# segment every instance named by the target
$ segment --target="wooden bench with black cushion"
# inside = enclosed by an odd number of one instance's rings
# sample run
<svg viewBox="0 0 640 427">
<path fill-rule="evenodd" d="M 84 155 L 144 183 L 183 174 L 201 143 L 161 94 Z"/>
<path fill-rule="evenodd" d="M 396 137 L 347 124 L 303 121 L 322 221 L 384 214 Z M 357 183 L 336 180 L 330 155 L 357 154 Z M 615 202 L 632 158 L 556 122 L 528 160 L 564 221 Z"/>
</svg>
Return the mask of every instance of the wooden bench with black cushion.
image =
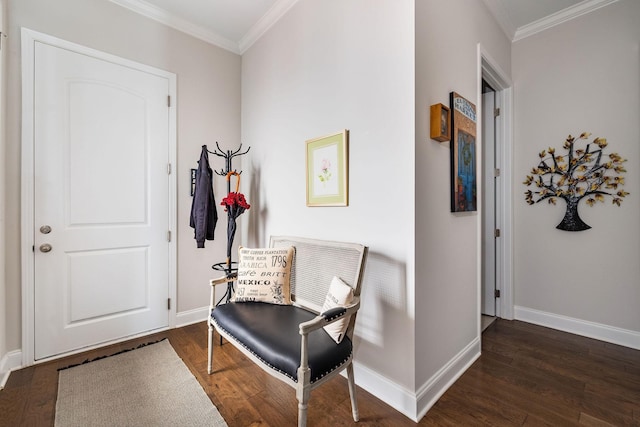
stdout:
<svg viewBox="0 0 640 427">
<path fill-rule="evenodd" d="M 290 272 L 291 305 L 249 301 L 233 301 L 215 306 L 215 285 L 238 279 L 226 277 L 211 280 L 211 315 L 209 319 L 209 374 L 213 369 L 213 333 L 214 329 L 267 372 L 295 388 L 299 404 L 298 425 L 305 426 L 310 391 L 346 368 L 354 420 L 358 421 L 358 414 L 353 373 L 353 347 L 352 340 L 357 311 L 360 306 L 360 291 L 368 247 L 359 244 L 336 242 L 296 237 L 271 237 L 270 248 L 294 248 L 293 261 Z M 334 291 L 336 277 L 340 283 L 348 285 L 354 296 L 349 303 L 327 309 L 327 294 Z M 347 318 L 346 331 L 342 334 L 324 327 Z"/>
</svg>

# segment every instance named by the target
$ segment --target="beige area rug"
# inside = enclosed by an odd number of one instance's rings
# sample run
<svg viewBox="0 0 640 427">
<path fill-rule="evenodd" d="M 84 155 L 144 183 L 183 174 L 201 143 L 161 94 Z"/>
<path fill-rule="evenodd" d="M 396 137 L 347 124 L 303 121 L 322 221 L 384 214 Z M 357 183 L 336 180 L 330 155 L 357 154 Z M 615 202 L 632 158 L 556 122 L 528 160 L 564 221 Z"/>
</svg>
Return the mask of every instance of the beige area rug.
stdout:
<svg viewBox="0 0 640 427">
<path fill-rule="evenodd" d="M 55 427 L 80 426 L 84 427 L 95 426 L 154 426 L 228 426 L 198 382 L 174 350 L 168 341 L 164 341 L 60 371 L 55 420 Z"/>
</svg>

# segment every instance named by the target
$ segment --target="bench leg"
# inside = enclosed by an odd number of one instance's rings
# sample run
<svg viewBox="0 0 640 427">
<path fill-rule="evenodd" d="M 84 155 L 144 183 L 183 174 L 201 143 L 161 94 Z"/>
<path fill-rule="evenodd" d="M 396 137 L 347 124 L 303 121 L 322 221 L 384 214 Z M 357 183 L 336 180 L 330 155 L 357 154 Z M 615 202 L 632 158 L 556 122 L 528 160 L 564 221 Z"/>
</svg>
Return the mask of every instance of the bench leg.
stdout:
<svg viewBox="0 0 640 427">
<path fill-rule="evenodd" d="M 306 427 L 307 423 L 307 409 L 308 403 L 299 402 L 298 407 L 298 427 Z"/>
<path fill-rule="evenodd" d="M 354 421 L 359 421 L 359 413 L 356 398 L 356 389 L 354 375 L 353 362 L 350 362 L 347 367 L 347 371 L 349 391 L 352 409 L 352 413 Z"/>
<path fill-rule="evenodd" d="M 212 325 L 208 322 L 208 366 L 207 364 L 208 370 L 208 374 L 212 373 L 213 351 L 213 333 L 214 329 Z"/>
<path fill-rule="evenodd" d="M 298 368 L 298 383 L 296 386 L 296 396 L 298 400 L 298 427 L 306 427 L 307 423 L 307 410 L 310 397 L 310 368 L 302 366 Z"/>
</svg>

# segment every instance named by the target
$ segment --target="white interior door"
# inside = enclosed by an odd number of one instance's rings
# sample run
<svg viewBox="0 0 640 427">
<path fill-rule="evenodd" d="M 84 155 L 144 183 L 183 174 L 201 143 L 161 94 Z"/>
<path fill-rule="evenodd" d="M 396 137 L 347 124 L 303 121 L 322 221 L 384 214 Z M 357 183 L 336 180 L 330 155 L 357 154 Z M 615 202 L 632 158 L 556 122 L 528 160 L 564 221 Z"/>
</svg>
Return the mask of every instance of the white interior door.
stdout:
<svg viewBox="0 0 640 427">
<path fill-rule="evenodd" d="M 483 134 L 482 138 L 483 144 L 483 179 L 482 204 L 483 208 L 482 243 L 482 286 L 481 313 L 490 316 L 496 316 L 496 301 L 495 297 L 496 283 L 496 244 L 495 240 L 496 220 L 495 197 L 496 193 L 495 184 L 495 170 L 496 166 L 495 157 L 495 92 L 483 93 L 483 118 Z"/>
<path fill-rule="evenodd" d="M 35 41 L 33 136 L 34 142 L 34 359 L 38 360 L 85 347 L 168 326 L 169 266 L 169 126 L 168 102 L 169 82 L 167 78 L 87 54 Z"/>
</svg>

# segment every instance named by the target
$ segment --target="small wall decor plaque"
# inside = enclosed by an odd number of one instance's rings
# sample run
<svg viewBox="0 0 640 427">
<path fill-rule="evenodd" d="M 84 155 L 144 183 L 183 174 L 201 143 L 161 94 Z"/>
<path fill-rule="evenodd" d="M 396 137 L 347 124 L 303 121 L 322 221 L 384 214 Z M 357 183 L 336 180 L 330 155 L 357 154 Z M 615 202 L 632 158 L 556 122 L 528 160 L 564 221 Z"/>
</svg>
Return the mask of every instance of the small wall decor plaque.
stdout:
<svg viewBox="0 0 640 427">
<path fill-rule="evenodd" d="M 196 179 L 197 169 L 190 169 L 190 195 L 193 197 L 195 193 Z"/>
<path fill-rule="evenodd" d="M 605 156 L 604 149 L 608 144 L 606 138 L 597 137 L 590 142 L 586 142 L 586 146 L 582 146 L 591 134 L 584 131 L 577 139 L 569 135 L 565 141 L 562 148 L 566 150 L 566 154 L 557 154 L 555 148 L 550 147 L 539 153 L 540 161 L 523 183 L 528 186 L 535 185 L 535 191 L 527 190 L 525 196 L 527 203 L 531 205 L 546 200 L 555 206 L 557 199 L 563 199 L 566 203 L 566 211 L 563 219 L 555 228 L 567 231 L 582 231 L 592 228 L 579 217 L 578 206 L 581 200 L 586 199 L 587 205 L 593 206 L 598 202 L 605 202 L 605 196 L 611 197 L 613 204 L 620 206 L 623 200 L 629 193 L 620 188 L 624 185 L 624 177 L 620 175 L 626 172 L 623 163 L 627 161 L 615 152 Z"/>
<path fill-rule="evenodd" d="M 450 123 L 449 108 L 441 104 L 435 104 L 430 106 L 430 138 L 442 142 L 450 141 Z"/>
</svg>

